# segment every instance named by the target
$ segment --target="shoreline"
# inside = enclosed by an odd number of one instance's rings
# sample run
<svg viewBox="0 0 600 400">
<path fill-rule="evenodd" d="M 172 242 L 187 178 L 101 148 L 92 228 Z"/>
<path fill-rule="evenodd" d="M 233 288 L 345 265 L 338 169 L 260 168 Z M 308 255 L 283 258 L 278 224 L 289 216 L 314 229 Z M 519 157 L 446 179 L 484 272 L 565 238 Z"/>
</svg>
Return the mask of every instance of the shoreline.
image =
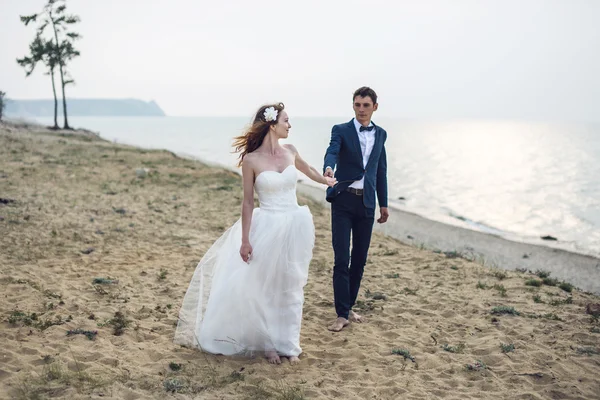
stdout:
<svg viewBox="0 0 600 400">
<path fill-rule="evenodd" d="M 525 268 L 532 272 L 539 270 L 548 271 L 555 277 L 568 282 L 584 290 L 600 295 L 600 258 L 551 247 L 515 241 L 491 234 L 439 222 L 402 210 L 394 208 L 387 222 L 383 225 L 375 223 L 375 231 L 380 232 L 405 244 L 434 251 L 447 252 L 455 252 L 461 257 L 479 262 L 485 266 L 514 270 Z M 298 185 L 299 191 L 324 205 L 329 205 L 317 189 L 305 184 Z"/>
<path fill-rule="evenodd" d="M 440 224 L 449 227 L 453 227 L 499 238 L 514 243 L 523 244 L 547 248 L 553 250 L 558 250 L 577 255 L 597 259 L 600 263 L 600 255 L 590 250 L 586 251 L 579 251 L 567 245 L 559 239 L 553 240 L 544 240 L 540 237 L 532 238 L 534 237 L 527 238 L 514 233 L 509 233 L 486 225 L 482 225 L 488 230 L 477 229 L 474 221 L 463 219 L 460 217 L 438 214 L 434 215 L 429 214 L 407 209 L 400 204 L 397 200 L 392 199 L 388 199 L 389 204 L 388 207 L 396 213 L 406 214 L 426 220 L 436 224 Z M 303 186 L 305 191 L 315 198 L 315 200 L 321 201 L 324 195 L 320 196 L 318 192 L 320 188 L 311 182 L 307 183 L 302 181 L 298 184 Z M 322 204 L 328 205 L 324 198 Z M 469 221 L 472 223 L 465 222 Z"/>
</svg>

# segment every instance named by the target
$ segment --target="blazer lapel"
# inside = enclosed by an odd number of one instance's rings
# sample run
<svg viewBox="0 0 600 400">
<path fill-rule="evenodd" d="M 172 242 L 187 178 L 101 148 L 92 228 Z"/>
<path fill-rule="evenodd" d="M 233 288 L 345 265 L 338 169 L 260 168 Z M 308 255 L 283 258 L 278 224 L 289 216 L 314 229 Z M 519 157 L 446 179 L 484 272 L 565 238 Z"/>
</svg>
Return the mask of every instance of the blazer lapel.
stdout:
<svg viewBox="0 0 600 400">
<path fill-rule="evenodd" d="M 348 133 L 350 137 L 350 139 L 354 146 L 356 152 L 359 156 L 362 164 L 363 156 L 358 134 L 356 131 L 356 128 L 354 124 L 354 120 L 351 120 L 348 124 Z"/>
<path fill-rule="evenodd" d="M 374 154 L 377 150 L 378 151 L 381 139 L 381 133 L 380 128 L 373 123 L 375 127 L 375 139 L 371 153 L 365 169 L 367 169 L 375 158 Z"/>
</svg>

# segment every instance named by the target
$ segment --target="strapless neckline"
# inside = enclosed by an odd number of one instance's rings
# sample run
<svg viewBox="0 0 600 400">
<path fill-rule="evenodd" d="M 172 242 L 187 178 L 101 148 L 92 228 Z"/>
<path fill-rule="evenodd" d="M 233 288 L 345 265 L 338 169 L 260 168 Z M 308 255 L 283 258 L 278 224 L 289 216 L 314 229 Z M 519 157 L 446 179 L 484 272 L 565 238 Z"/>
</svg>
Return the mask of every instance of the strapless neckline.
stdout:
<svg viewBox="0 0 600 400">
<path fill-rule="evenodd" d="M 286 172 L 289 168 L 294 167 L 294 164 L 289 164 L 285 169 L 280 172 L 279 171 L 267 170 L 261 172 L 256 176 L 255 180 L 259 180 L 257 179 L 262 175 L 266 173 L 274 173 L 278 175 L 281 175 Z"/>
</svg>

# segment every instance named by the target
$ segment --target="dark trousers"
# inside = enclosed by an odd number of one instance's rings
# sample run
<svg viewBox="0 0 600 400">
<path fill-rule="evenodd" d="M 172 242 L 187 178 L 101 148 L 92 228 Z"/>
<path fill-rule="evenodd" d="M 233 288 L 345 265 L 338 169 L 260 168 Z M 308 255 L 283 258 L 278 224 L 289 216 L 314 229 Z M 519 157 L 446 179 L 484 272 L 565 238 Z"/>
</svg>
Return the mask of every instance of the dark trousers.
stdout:
<svg viewBox="0 0 600 400">
<path fill-rule="evenodd" d="M 374 221 L 375 210 L 364 206 L 362 196 L 358 196 L 349 192 L 342 192 L 332 201 L 332 241 L 334 253 L 333 287 L 336 312 L 338 317 L 348 318 L 350 310 L 355 304 L 358 294 L 370 243 Z M 352 249 L 350 252 L 350 241 L 352 237 Z"/>
</svg>

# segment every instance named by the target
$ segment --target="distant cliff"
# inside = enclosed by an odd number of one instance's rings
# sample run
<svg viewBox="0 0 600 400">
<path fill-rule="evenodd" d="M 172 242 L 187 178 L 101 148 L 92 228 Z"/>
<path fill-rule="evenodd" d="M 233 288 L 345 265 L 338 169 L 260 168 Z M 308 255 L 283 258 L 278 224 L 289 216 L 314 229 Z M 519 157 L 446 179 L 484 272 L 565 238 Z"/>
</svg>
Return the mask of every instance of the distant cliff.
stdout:
<svg viewBox="0 0 600 400">
<path fill-rule="evenodd" d="M 68 99 L 67 104 L 68 116 L 165 116 L 165 114 L 156 102 L 153 101 L 147 102 L 135 99 Z M 52 117 L 54 114 L 54 100 L 18 100 L 8 99 L 7 101 L 5 113 L 7 117 Z M 58 116 L 62 117 L 62 102 L 59 98 L 58 111 Z"/>
</svg>

